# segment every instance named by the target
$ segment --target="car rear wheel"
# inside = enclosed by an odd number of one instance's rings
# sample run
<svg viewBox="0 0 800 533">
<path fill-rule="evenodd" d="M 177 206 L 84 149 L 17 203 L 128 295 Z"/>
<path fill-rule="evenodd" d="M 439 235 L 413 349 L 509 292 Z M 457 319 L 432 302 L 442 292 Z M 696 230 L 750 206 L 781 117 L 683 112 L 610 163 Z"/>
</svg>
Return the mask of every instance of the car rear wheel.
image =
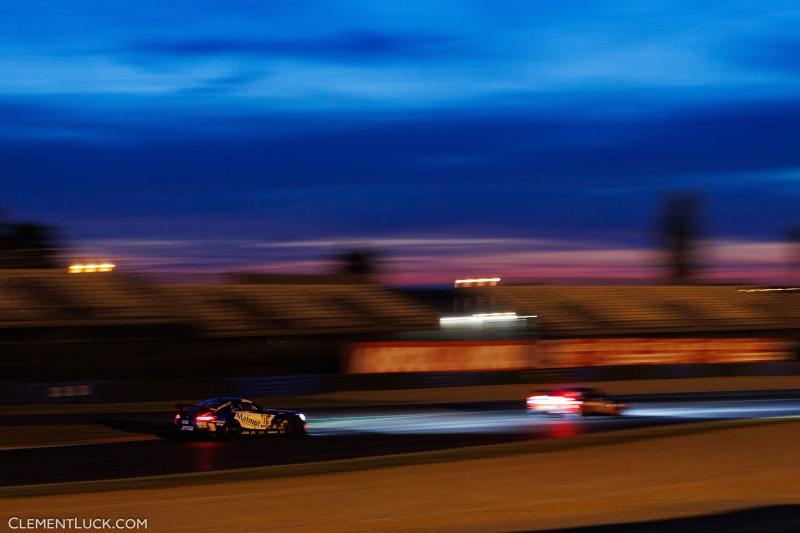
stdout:
<svg viewBox="0 0 800 533">
<path fill-rule="evenodd" d="M 239 423 L 235 420 L 225 425 L 224 438 L 229 439 L 238 439 L 241 435 L 241 427 Z"/>
</svg>

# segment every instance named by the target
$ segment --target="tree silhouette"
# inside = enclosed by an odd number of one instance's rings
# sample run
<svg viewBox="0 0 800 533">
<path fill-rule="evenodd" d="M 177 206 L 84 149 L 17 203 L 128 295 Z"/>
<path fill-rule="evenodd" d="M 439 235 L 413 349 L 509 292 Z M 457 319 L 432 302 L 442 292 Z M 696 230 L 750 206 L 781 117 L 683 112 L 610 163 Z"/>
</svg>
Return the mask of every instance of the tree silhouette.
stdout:
<svg viewBox="0 0 800 533">
<path fill-rule="evenodd" d="M 667 197 L 666 207 L 661 230 L 666 260 L 666 266 L 669 279 L 675 282 L 684 283 L 694 277 L 698 266 L 696 244 L 698 231 L 697 224 L 697 211 L 699 200 L 696 195 L 689 193 L 673 193 Z"/>
<path fill-rule="evenodd" d="M 50 227 L 35 223 L 14 223 L 0 225 L 0 268 L 15 268 L 46 269 L 59 267 L 58 260 L 59 249 L 55 241 L 54 233 Z"/>
<path fill-rule="evenodd" d="M 377 255 L 372 250 L 364 249 L 357 249 L 344 252 L 340 254 L 336 257 L 337 267 L 337 273 L 346 275 L 355 276 L 369 280 L 376 274 L 378 269 L 377 262 Z"/>
</svg>

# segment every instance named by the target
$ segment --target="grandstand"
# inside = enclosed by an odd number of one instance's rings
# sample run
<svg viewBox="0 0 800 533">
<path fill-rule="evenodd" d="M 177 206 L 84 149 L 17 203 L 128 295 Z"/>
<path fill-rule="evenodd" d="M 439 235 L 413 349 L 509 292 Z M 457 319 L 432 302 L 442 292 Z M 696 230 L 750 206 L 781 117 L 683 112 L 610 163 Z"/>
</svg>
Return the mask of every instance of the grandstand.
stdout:
<svg viewBox="0 0 800 533">
<path fill-rule="evenodd" d="M 394 291 L 364 284 L 332 283 L 317 283 L 315 277 L 307 277 L 308 283 L 267 283 L 161 286 L 145 283 L 134 277 L 116 273 L 71 274 L 55 271 L 0 270 L 0 328 L 48 328 L 113 326 L 182 325 L 199 337 L 265 337 L 299 335 L 375 333 L 435 328 L 438 316 L 434 310 Z"/>
<path fill-rule="evenodd" d="M 391 332 L 434 328 L 439 317 L 434 310 L 396 292 L 368 285 L 354 284 L 312 284 L 237 284 L 209 286 L 182 286 L 162 287 L 170 300 L 179 306 L 187 320 L 197 326 L 205 334 L 216 336 L 271 336 L 295 333 L 305 335 Z"/>
<path fill-rule="evenodd" d="M 543 335 L 556 337 L 685 333 L 689 332 L 778 331 L 797 330 L 800 323 L 800 295 L 789 291 L 752 291 L 750 287 L 717 285 L 657 286 L 579 286 L 507 285 L 488 288 L 460 289 L 455 292 L 472 301 L 489 300 L 489 294 L 498 302 L 492 310 L 514 311 L 521 314 L 534 314 L 538 316 L 539 325 Z"/>
<path fill-rule="evenodd" d="M 267 276 L 255 278 L 240 277 L 230 284 L 165 286 L 146 283 L 134 276 L 117 273 L 70 274 L 51 270 L 0 270 L 0 329 L 170 325 L 182 327 L 185 334 L 200 338 L 309 336 L 314 335 L 380 335 L 438 329 L 438 318 L 458 310 L 459 314 L 506 311 L 538 316 L 539 331 L 547 337 L 661 334 L 696 332 L 795 331 L 800 323 L 800 292 L 787 291 L 753 291 L 751 287 L 715 285 L 605 286 L 504 285 L 453 289 L 448 298 L 427 298 L 419 291 L 397 291 L 333 276 Z"/>
<path fill-rule="evenodd" d="M 119 272 L 76 274 L 54 271 L 0 270 L 0 374 L 21 381 L 202 376 L 334 373 L 340 371 L 340 358 L 349 344 L 398 340 L 447 341 L 439 328 L 439 317 L 474 313 L 507 312 L 538 316 L 536 328 L 520 338 L 543 337 L 545 343 L 567 343 L 577 359 L 589 357 L 587 350 L 573 348 L 586 340 L 613 337 L 627 338 L 638 343 L 647 338 L 765 338 L 794 342 L 800 321 L 800 292 L 758 292 L 743 286 L 572 286 L 518 285 L 460 288 L 444 291 L 399 291 L 337 277 L 283 277 L 236 278 L 233 283 L 210 285 L 156 285 Z M 600 357 L 602 344 L 592 343 L 591 358 Z M 693 360 L 710 351 L 702 347 Z"/>
<path fill-rule="evenodd" d="M 63 272 L 48 270 L 0 270 L 0 328 L 19 327 L 55 327 L 89 325 L 95 326 L 112 325 L 139 325 L 176 323 L 175 309 L 167 299 L 163 298 L 158 287 L 137 281 L 135 278 L 108 273 L 85 275 L 73 275 Z"/>
</svg>

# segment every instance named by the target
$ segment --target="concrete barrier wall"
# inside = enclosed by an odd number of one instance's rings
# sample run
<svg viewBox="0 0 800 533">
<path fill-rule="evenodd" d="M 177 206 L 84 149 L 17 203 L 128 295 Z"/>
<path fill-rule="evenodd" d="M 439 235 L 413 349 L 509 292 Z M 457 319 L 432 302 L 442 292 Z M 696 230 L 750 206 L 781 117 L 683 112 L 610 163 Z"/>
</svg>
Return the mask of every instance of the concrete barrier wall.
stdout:
<svg viewBox="0 0 800 533">
<path fill-rule="evenodd" d="M 447 371 L 518 370 L 537 368 L 556 368 L 656 364 L 694 364 L 779 361 L 792 359 L 794 345 L 785 339 L 753 337 L 741 338 L 710 338 L 642 338 L 568 339 L 517 341 L 360 343 L 351 345 L 347 351 L 343 367 L 346 373 L 438 372 Z"/>
<path fill-rule="evenodd" d="M 229 395 L 255 398 L 317 394 L 335 391 L 378 390 L 471 386 L 523 383 L 555 383 L 695 378 L 742 376 L 800 375 L 800 361 L 774 361 L 767 362 L 659 365 L 627 365 L 562 368 L 539 368 L 519 370 L 453 372 L 415 372 L 401 373 L 305 375 L 228 378 L 203 378 L 180 380 L 105 380 L 62 382 L 0 382 L 0 404 L 57 404 L 80 403 L 147 402 L 162 400 L 182 401 Z"/>
</svg>

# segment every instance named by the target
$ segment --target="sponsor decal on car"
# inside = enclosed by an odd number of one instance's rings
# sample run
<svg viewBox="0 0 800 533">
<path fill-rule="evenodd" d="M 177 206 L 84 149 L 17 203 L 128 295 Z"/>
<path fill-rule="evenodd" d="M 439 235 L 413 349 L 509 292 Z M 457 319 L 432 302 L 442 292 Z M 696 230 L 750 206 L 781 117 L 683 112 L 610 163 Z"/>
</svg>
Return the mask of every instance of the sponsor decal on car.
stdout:
<svg viewBox="0 0 800 533">
<path fill-rule="evenodd" d="M 234 418 L 238 421 L 242 428 L 253 429 L 259 429 L 263 430 L 268 427 L 274 415 L 268 415 L 256 413 L 242 412 L 236 412 Z"/>
</svg>

